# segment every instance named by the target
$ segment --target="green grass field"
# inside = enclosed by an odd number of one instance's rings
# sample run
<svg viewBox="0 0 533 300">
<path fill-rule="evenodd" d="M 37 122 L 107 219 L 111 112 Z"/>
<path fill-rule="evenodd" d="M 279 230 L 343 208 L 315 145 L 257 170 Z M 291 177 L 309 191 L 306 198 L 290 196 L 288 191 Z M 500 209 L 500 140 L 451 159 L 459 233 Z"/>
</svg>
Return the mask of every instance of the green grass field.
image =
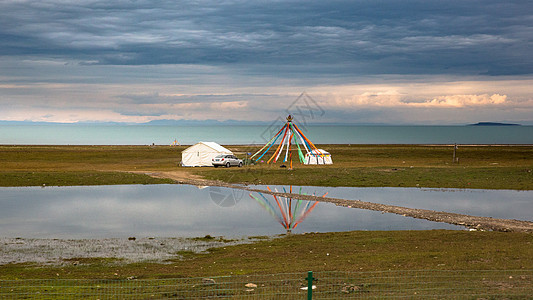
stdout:
<svg viewBox="0 0 533 300">
<path fill-rule="evenodd" d="M 133 276 L 140 279 L 178 277 L 199 277 L 203 276 L 286 273 L 314 271 L 350 271 L 413 270 L 485 270 L 530 269 L 533 264 L 533 235 L 524 233 L 480 232 L 433 230 L 429 231 L 364 231 L 291 235 L 271 240 L 265 240 L 251 244 L 240 245 L 211 249 L 208 253 L 196 254 L 189 252 L 176 253 L 176 257 L 164 263 L 136 263 L 126 264 L 107 259 L 71 259 L 58 266 L 44 266 L 28 264 L 16 264 L 0 266 L 0 279 L 52 278 L 103 279 L 123 279 Z M 72 264 L 73 260 L 80 263 L 76 265 Z"/>
<path fill-rule="evenodd" d="M 142 170 L 148 170 L 152 171 L 177 169 L 183 147 L 116 146 L 0 146 L 0 186 L 42 186 L 43 184 L 53 186 L 80 185 L 138 184 L 170 183 L 173 181 L 162 179 L 156 179 L 143 174 L 127 173 Z"/>
<path fill-rule="evenodd" d="M 194 170 L 195 173 L 209 179 L 215 179 L 234 183 L 304 185 L 317 186 L 402 187 L 467 188 L 509 189 L 528 190 L 533 189 L 533 147 L 497 146 L 462 146 L 457 151 L 458 163 L 453 162 L 453 146 L 427 146 L 413 145 L 409 146 L 391 145 L 320 145 L 332 153 L 334 164 L 327 166 L 307 166 L 295 163 L 293 171 L 279 166 L 283 163 L 269 164 L 262 163 L 245 168 L 215 169 L 207 168 Z M 242 151 L 239 147 L 229 148 L 236 152 Z"/>
<path fill-rule="evenodd" d="M 474 188 L 508 189 L 533 190 L 533 146 L 460 146 L 457 152 L 458 162 L 452 162 L 453 146 L 394 145 L 318 145 L 332 153 L 334 164 L 329 166 L 305 166 L 294 162 L 294 169 L 280 168 L 281 163 L 273 164 L 260 163 L 256 165 L 239 168 L 180 168 L 181 151 L 186 147 L 154 146 L 0 146 L 0 186 L 80 185 L 117 184 L 135 184 L 168 183 L 168 180 L 154 179 L 142 174 L 125 173 L 143 171 L 176 171 L 189 172 L 206 178 L 235 183 L 311 185 L 316 186 L 364 186 Z M 245 158 L 245 153 L 259 148 L 244 146 L 229 146 L 240 158 Z"/>
</svg>

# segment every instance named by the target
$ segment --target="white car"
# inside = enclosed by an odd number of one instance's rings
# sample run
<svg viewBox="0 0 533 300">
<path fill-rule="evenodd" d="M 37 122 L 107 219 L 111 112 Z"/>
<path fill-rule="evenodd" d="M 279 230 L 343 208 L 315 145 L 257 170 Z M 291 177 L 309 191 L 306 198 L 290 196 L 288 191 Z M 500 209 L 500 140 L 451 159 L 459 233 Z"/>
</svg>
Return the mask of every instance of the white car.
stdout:
<svg viewBox="0 0 533 300">
<path fill-rule="evenodd" d="M 225 154 L 223 155 L 219 155 L 212 159 L 212 165 L 216 168 L 219 166 L 224 166 L 229 168 L 231 166 L 235 166 L 242 167 L 243 163 L 244 162 L 240 159 L 239 159 L 233 155 L 229 155 Z"/>
</svg>

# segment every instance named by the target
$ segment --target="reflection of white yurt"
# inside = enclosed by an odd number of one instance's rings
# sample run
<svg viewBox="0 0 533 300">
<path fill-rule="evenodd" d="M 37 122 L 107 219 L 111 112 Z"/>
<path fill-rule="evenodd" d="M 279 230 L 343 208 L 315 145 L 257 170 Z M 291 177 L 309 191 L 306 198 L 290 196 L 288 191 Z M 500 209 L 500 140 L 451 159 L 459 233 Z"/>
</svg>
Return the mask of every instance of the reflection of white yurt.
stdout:
<svg viewBox="0 0 533 300">
<path fill-rule="evenodd" d="M 305 160 L 304 164 L 333 164 L 332 160 L 331 155 L 330 153 L 322 149 L 316 149 L 318 150 L 313 150 L 309 152 L 305 155 Z"/>
<path fill-rule="evenodd" d="M 205 166 L 212 166 L 212 159 L 218 155 L 223 154 L 233 154 L 231 151 L 218 144 L 214 142 L 200 142 L 182 151 L 182 160 L 181 165 L 186 167 Z"/>
</svg>

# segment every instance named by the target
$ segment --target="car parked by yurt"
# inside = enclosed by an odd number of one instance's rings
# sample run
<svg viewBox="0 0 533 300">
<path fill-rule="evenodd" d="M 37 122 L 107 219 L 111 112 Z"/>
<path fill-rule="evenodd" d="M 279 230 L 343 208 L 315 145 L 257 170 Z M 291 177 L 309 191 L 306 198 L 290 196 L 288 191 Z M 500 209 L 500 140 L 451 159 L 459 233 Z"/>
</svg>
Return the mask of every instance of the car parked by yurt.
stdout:
<svg viewBox="0 0 533 300">
<path fill-rule="evenodd" d="M 243 160 L 237 158 L 236 156 L 232 155 L 222 154 L 224 155 L 219 155 L 212 159 L 212 165 L 216 168 L 220 166 L 224 166 L 228 168 L 232 166 L 236 166 L 241 167 L 243 166 Z"/>
</svg>

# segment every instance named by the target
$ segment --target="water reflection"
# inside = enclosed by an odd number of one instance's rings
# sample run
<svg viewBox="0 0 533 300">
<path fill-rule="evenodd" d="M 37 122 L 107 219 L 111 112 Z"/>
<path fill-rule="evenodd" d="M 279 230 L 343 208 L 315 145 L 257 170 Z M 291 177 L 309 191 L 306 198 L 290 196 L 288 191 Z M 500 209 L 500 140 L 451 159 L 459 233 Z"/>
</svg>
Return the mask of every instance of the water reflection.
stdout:
<svg viewBox="0 0 533 300">
<path fill-rule="evenodd" d="M 381 188 L 336 187 L 334 188 L 326 187 L 313 187 L 311 188 L 317 193 L 329 192 L 328 197 L 363 201 L 384 204 L 457 213 L 478 216 L 533 221 L 533 191 L 503 190 L 459 189 L 415 188 L 390 188 L 392 187 Z M 278 188 L 282 186 L 271 186 L 271 188 Z M 266 188 L 266 186 L 258 186 L 258 188 Z M 305 187 L 307 190 L 312 187 Z"/>
<path fill-rule="evenodd" d="M 313 210 L 317 206 L 318 202 L 314 201 L 307 201 L 290 198 L 267 194 L 267 197 L 262 193 L 256 193 L 261 197 L 257 197 L 251 192 L 250 197 L 255 200 L 285 229 L 287 233 L 291 233 Z M 283 193 L 293 193 L 293 186 L 290 186 L 288 192 L 283 186 Z M 298 193 L 299 195 L 306 194 L 302 192 L 302 187 L 300 187 Z M 277 188 L 275 188 L 275 192 L 279 192 Z M 268 186 L 268 191 L 272 191 Z M 322 197 L 326 196 L 327 192 L 322 196 Z"/>
<path fill-rule="evenodd" d="M 119 186 L 49 187 L 0 188 L 0 237 L 48 238 L 70 238 L 149 237 L 202 236 L 209 235 L 240 236 L 271 235 L 284 233 L 283 229 L 253 198 L 241 195 L 245 192 L 222 188 L 213 189 L 209 188 L 200 189 L 194 186 L 180 185 L 125 185 Z M 386 230 L 463 229 L 457 226 L 414 219 L 391 214 L 340 207 L 327 203 L 319 203 L 305 219 L 292 229 L 301 232 L 321 232 L 359 230 Z M 303 187 L 302 193 L 322 195 L 327 191 L 312 187 Z"/>
</svg>

